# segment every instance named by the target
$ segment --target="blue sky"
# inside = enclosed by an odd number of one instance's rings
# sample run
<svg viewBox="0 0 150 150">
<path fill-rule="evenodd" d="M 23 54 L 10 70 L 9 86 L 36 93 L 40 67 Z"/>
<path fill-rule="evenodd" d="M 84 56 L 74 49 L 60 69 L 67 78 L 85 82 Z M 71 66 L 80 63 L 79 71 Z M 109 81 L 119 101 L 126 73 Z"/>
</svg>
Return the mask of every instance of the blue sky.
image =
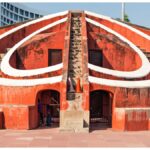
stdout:
<svg viewBox="0 0 150 150">
<path fill-rule="evenodd" d="M 92 11 L 97 13 L 115 18 L 120 18 L 121 16 L 121 3 L 106 3 L 102 2 L 104 3 L 24 3 L 27 7 L 39 10 L 39 12 L 43 12 L 45 15 L 47 14 L 59 12 L 65 10 L 87 10 Z M 125 6 L 126 13 L 127 13 L 132 23 L 144 26 L 150 28 L 150 3 L 126 3 Z"/>
</svg>

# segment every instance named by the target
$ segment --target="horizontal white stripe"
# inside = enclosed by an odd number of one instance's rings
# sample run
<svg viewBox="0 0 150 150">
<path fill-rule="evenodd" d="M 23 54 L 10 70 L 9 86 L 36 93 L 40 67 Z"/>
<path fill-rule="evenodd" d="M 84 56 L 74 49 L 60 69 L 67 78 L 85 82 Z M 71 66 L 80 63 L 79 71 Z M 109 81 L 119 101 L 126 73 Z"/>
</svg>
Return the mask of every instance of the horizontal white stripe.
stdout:
<svg viewBox="0 0 150 150">
<path fill-rule="evenodd" d="M 131 88 L 146 88 L 150 87 L 150 80 L 134 81 L 128 81 L 116 80 L 106 79 L 94 77 L 93 76 L 89 76 L 88 79 L 90 83 L 93 83 L 103 85 L 115 87 Z"/>
<path fill-rule="evenodd" d="M 62 75 L 60 76 L 51 77 L 47 78 L 35 79 L 26 79 L 22 80 L 12 79 L 0 78 L 0 85 L 7 86 L 32 86 L 46 84 L 52 84 L 57 83 L 62 81 Z"/>
</svg>

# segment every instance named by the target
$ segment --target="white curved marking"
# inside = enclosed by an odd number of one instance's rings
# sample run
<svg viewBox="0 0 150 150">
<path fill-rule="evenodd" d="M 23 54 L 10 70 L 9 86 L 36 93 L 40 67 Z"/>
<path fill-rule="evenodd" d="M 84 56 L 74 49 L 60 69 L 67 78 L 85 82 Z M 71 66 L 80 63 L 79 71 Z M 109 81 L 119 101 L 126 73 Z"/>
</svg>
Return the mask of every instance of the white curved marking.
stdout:
<svg viewBox="0 0 150 150">
<path fill-rule="evenodd" d="M 88 77 L 89 82 L 98 84 L 103 85 L 115 87 L 130 88 L 146 88 L 150 87 L 150 80 L 136 81 L 129 81 L 115 80 L 107 79 L 99 78 L 91 76 Z"/>
<path fill-rule="evenodd" d="M 101 72 L 106 74 L 113 75 L 118 77 L 133 78 L 138 78 L 142 77 L 146 75 L 150 72 L 150 64 L 148 59 L 147 58 L 140 49 L 135 46 L 134 44 L 124 37 L 118 33 L 107 27 L 99 23 L 88 18 L 86 18 L 86 21 L 92 24 L 94 24 L 94 25 L 104 29 L 105 30 L 115 35 L 123 41 L 125 42 L 138 54 L 142 61 L 142 66 L 138 69 L 134 71 L 119 71 L 105 68 L 96 66 L 91 64 L 88 64 L 88 68 L 92 69 L 90 70 L 96 70 L 94 71 Z"/>
<path fill-rule="evenodd" d="M 68 19 L 66 18 L 62 18 L 64 19 L 59 20 L 48 25 L 34 32 L 19 42 L 9 50 L 2 60 L 1 65 L 1 70 L 6 74 L 12 76 L 18 77 L 31 76 L 45 73 L 58 70 L 58 69 L 62 68 L 63 64 L 62 63 L 54 66 L 42 68 L 40 69 L 25 70 L 21 70 L 13 68 L 10 66 L 9 61 L 11 56 L 14 52 L 18 48 L 25 42 L 37 34 L 54 26 L 64 22 Z"/>
<path fill-rule="evenodd" d="M 32 86 L 46 84 L 51 84 L 61 82 L 62 78 L 62 74 L 61 76 L 49 77 L 49 78 L 33 79 L 28 79 L 20 80 L 14 79 L 0 78 L 0 85 L 7 86 Z"/>
<path fill-rule="evenodd" d="M 98 14 L 88 11 L 85 11 L 86 14 L 89 15 L 100 18 L 110 21 L 110 22 L 118 24 L 134 32 L 147 39 L 150 40 L 150 36 L 146 34 L 135 28 L 133 28 L 133 27 L 118 21 L 111 18 L 110 17 Z"/>
<path fill-rule="evenodd" d="M 56 17 L 65 15 L 69 12 L 67 11 L 63 11 L 65 12 L 60 12 L 55 14 L 51 14 L 43 17 L 41 18 L 36 19 L 21 25 L 10 30 L 0 35 L 0 39 L 1 39 L 19 30 L 30 25 L 37 23 L 41 21 L 42 21 Z"/>
</svg>

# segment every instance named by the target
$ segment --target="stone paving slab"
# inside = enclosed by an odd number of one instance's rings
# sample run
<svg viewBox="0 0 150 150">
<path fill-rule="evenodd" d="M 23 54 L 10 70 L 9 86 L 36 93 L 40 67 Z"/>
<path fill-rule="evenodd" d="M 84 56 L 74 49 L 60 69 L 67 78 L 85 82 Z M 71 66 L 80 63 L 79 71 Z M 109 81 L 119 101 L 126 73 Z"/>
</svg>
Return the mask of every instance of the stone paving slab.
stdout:
<svg viewBox="0 0 150 150">
<path fill-rule="evenodd" d="M 43 129 L 27 130 L 0 130 L 0 147 L 150 147 L 150 131 L 137 131 L 128 132 L 114 131 L 110 128 L 108 129 L 104 129 L 94 130 L 89 133 L 59 133 L 59 129 L 57 128 L 41 128 Z"/>
</svg>

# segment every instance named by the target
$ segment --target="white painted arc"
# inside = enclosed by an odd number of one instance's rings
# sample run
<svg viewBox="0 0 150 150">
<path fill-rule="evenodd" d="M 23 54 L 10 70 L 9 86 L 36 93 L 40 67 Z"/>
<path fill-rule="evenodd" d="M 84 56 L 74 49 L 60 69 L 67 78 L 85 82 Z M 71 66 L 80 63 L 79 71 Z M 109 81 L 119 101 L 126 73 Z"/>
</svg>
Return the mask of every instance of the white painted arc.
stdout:
<svg viewBox="0 0 150 150">
<path fill-rule="evenodd" d="M 86 18 L 86 21 L 105 30 L 108 31 L 108 32 L 113 34 L 123 41 L 125 42 L 138 54 L 142 61 L 142 63 L 141 67 L 136 70 L 132 71 L 119 71 L 105 68 L 96 66 L 89 63 L 88 66 L 89 69 L 99 72 L 115 76 L 119 77 L 130 78 L 138 78 L 146 76 L 150 71 L 150 64 L 148 59 L 147 58 L 140 49 L 136 47 L 133 43 L 118 33 L 107 27 L 99 23 L 88 18 Z"/>
<path fill-rule="evenodd" d="M 7 53 L 2 60 L 1 65 L 1 70 L 6 74 L 12 76 L 19 77 L 30 76 L 37 75 L 49 72 L 55 71 L 60 69 L 64 66 L 63 65 L 62 63 L 57 65 L 43 68 L 38 69 L 26 70 L 22 70 L 16 69 L 12 67 L 11 66 L 9 63 L 10 58 L 12 55 L 17 49 L 18 48 L 25 42 L 37 34 L 50 28 L 54 26 L 67 21 L 67 18 L 63 18 L 63 19 L 56 21 L 34 32 L 26 37 L 11 48 Z"/>
<path fill-rule="evenodd" d="M 19 27 L 16 27 L 0 35 L 0 39 L 1 39 L 19 30 L 23 28 L 31 25 L 37 23 L 41 21 L 47 20 L 52 18 L 60 16 L 64 16 L 64 15 L 68 14 L 68 11 L 63 11 L 65 12 L 54 13 L 56 14 L 51 14 L 41 17 L 43 18 L 37 18 L 39 19 L 32 20 L 28 22 L 18 26 Z"/>
<path fill-rule="evenodd" d="M 60 82 L 62 80 L 62 76 L 56 76 L 58 77 L 54 77 L 39 79 L 32 79 L 22 80 L 10 79 L 0 78 L 0 85 L 11 86 L 32 86 L 42 84 L 50 84 Z M 89 82 L 99 84 L 118 87 L 136 88 L 146 87 L 150 87 L 150 80 L 138 81 L 124 81 L 116 80 L 118 81 L 107 79 L 98 78 L 89 76 L 89 78 L 88 76 Z M 135 85 L 133 84 L 136 83 Z"/>
<path fill-rule="evenodd" d="M 51 84 L 58 83 L 62 81 L 62 75 L 58 76 L 46 78 L 34 79 L 26 79 L 20 80 L 14 79 L 0 78 L 0 85 L 7 86 L 17 86 L 15 87 L 22 86 L 33 86 L 47 84 Z"/>
<path fill-rule="evenodd" d="M 57 83 L 62 81 L 62 74 L 61 76 L 49 77 L 50 78 L 34 79 L 26 79 L 24 80 L 20 79 L 22 80 L 12 79 L 0 78 L 0 85 L 9 86 L 32 86 L 46 84 L 50 84 Z M 68 11 L 64 12 L 63 12 L 55 14 L 49 15 L 39 19 L 35 20 L 32 21 L 17 27 L 1 35 L 0 34 L 0 39 L 1 39 L 7 36 L 8 35 L 13 33 L 21 29 L 26 26 L 28 26 L 35 23 L 39 22 L 43 20 L 49 19 L 54 17 L 64 15 L 68 13 Z"/>
<path fill-rule="evenodd" d="M 114 87 L 130 88 L 149 88 L 150 86 L 150 80 L 134 81 L 128 81 L 116 80 L 106 79 L 94 77 L 93 76 L 89 76 L 88 79 L 90 83 L 94 83 L 96 84 L 109 86 Z"/>
<path fill-rule="evenodd" d="M 141 31 L 133 27 L 126 24 L 113 19 L 107 16 L 102 15 L 94 13 L 89 11 L 85 11 L 86 14 L 92 16 L 104 19 L 109 21 L 113 23 L 115 23 L 128 29 L 132 31 L 145 38 L 149 40 L 150 40 L 150 36 L 145 33 L 144 33 Z"/>
</svg>

